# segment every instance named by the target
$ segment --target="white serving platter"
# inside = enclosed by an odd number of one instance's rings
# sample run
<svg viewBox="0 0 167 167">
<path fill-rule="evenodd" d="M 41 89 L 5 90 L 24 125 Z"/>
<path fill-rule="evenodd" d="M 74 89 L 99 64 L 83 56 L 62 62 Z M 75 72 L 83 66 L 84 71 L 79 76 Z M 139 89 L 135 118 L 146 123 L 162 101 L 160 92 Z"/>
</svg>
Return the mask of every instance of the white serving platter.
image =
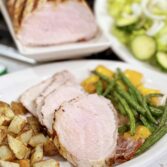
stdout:
<svg viewBox="0 0 167 167">
<path fill-rule="evenodd" d="M 96 53 L 103 51 L 109 47 L 109 43 L 108 41 L 100 30 L 99 31 L 95 38 L 89 41 L 61 45 L 44 47 L 29 47 L 23 46 L 17 38 L 13 28 L 12 22 L 6 7 L 6 0 L 0 0 L 0 9 L 3 15 L 8 27 L 10 32 L 17 47 L 20 53 L 25 57 L 27 57 L 35 60 L 39 62 L 46 61 L 56 60 L 65 59 L 77 58 L 87 56 L 91 54 Z"/>
<path fill-rule="evenodd" d="M 144 82 L 146 85 L 148 87 L 160 89 L 162 92 L 167 93 L 167 89 L 166 85 L 167 81 L 167 78 L 155 72 L 153 73 L 149 70 L 145 69 L 141 69 L 138 65 L 132 65 L 124 63 L 111 61 L 92 60 L 86 61 L 73 61 L 50 64 L 27 69 L 16 73 L 9 74 L 0 78 L 0 100 L 7 101 L 5 102 L 10 102 L 17 99 L 26 89 L 35 84 L 47 78 L 54 73 L 62 70 L 66 69 L 73 73 L 77 77 L 79 81 L 83 80 L 89 74 L 90 70 L 94 69 L 97 65 L 101 64 L 104 65 L 112 70 L 114 70 L 119 67 L 123 70 L 126 69 L 133 69 L 142 72 L 144 75 Z M 148 151 L 137 157 L 117 167 L 145 167 L 149 165 L 151 166 L 158 167 L 160 162 L 158 160 L 162 158 L 167 152 L 167 135 L 161 139 L 158 143 L 151 147 Z M 60 160 L 61 167 L 70 167 L 70 163 Z"/>
<path fill-rule="evenodd" d="M 145 67 L 151 70 L 158 71 L 159 73 L 163 73 L 149 64 L 138 60 L 133 56 L 124 44 L 123 44 L 112 34 L 111 29 L 113 25 L 114 21 L 112 17 L 110 16 L 109 15 L 107 11 L 107 4 L 108 0 L 96 0 L 95 3 L 95 13 L 98 24 L 103 32 L 105 36 L 110 42 L 110 46 L 112 49 L 117 55 L 120 58 L 126 62 L 131 63 L 131 64 L 140 66 L 141 68 Z M 165 72 L 164 75 L 166 74 Z"/>
</svg>

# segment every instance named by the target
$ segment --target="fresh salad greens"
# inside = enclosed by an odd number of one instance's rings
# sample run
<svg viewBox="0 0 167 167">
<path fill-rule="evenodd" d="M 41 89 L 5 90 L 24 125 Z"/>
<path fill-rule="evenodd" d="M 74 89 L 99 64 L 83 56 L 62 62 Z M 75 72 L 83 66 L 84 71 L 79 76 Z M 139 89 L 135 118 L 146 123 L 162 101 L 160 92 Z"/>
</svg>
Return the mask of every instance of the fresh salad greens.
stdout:
<svg viewBox="0 0 167 167">
<path fill-rule="evenodd" d="M 127 46 L 134 56 L 136 58 L 142 61 L 146 61 L 152 65 L 157 67 L 163 71 L 167 72 L 167 9 L 167 0 L 108 0 L 108 12 L 114 20 L 114 23 L 112 27 L 112 33 L 123 43 Z"/>
</svg>

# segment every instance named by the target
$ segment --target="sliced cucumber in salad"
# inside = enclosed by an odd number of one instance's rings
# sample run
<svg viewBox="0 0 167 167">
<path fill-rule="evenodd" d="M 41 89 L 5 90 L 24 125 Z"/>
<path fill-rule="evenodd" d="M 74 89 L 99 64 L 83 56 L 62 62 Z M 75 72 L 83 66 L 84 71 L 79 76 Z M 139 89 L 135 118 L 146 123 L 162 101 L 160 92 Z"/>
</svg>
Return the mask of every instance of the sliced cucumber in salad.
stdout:
<svg viewBox="0 0 167 167">
<path fill-rule="evenodd" d="M 127 18 L 120 18 L 117 20 L 116 21 L 116 26 L 119 27 L 124 27 L 134 24 L 138 21 L 138 17 L 131 17 Z"/>
<path fill-rule="evenodd" d="M 158 62 L 163 69 L 167 70 L 167 53 L 163 52 L 158 52 L 156 55 L 157 62 Z"/>
<path fill-rule="evenodd" d="M 167 47 L 167 0 L 108 0 L 108 12 L 111 17 L 113 21 L 112 30 L 112 34 L 130 50 L 134 57 L 142 61 L 147 61 L 151 65 L 163 71 L 167 72 L 166 63 Z"/>
<path fill-rule="evenodd" d="M 140 60 L 148 60 L 155 54 L 156 50 L 156 43 L 154 39 L 153 38 L 146 35 L 141 35 L 134 37 L 134 38 L 131 42 L 131 50 L 135 57 Z"/>
</svg>

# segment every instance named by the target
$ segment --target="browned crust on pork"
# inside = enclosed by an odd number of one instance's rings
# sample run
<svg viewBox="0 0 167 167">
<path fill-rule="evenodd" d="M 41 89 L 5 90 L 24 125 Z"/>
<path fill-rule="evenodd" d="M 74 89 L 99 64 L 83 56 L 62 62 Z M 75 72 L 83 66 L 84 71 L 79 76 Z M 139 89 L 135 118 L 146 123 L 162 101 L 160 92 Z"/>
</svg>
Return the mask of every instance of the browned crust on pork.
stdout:
<svg viewBox="0 0 167 167">
<path fill-rule="evenodd" d="M 13 14 L 13 22 L 14 28 L 16 32 L 19 30 L 21 23 L 22 19 L 22 15 L 23 13 L 26 1 L 27 0 L 16 0 L 14 7 Z"/>
<path fill-rule="evenodd" d="M 7 3 L 7 8 L 10 16 L 13 17 L 14 9 L 15 4 L 16 0 L 8 0 Z"/>
<path fill-rule="evenodd" d="M 34 8 L 34 7 L 36 4 L 36 0 L 26 0 L 25 8 L 24 8 L 22 20 L 23 20 L 33 12 Z"/>
</svg>

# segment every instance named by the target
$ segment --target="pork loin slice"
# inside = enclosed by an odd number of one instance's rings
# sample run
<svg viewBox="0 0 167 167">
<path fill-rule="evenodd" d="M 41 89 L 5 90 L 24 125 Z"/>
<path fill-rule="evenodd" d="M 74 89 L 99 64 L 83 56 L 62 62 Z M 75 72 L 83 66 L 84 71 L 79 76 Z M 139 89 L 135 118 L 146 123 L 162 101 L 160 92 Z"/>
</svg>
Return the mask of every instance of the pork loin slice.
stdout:
<svg viewBox="0 0 167 167">
<path fill-rule="evenodd" d="M 45 101 L 44 102 L 45 97 L 46 97 L 51 93 L 56 90 L 60 87 L 64 85 L 64 86 L 73 85 L 77 85 L 76 79 L 75 78 L 71 73 L 67 71 L 63 71 L 63 72 L 57 74 L 47 88 L 42 91 L 40 95 L 35 99 L 36 109 L 36 113 L 39 120 L 42 125 L 42 119 L 43 119 L 41 113 L 42 106 L 44 105 Z"/>
<path fill-rule="evenodd" d="M 78 96 L 82 95 L 84 93 L 81 88 L 82 87 L 76 86 L 65 85 L 63 86 L 62 86 L 58 89 L 57 89 L 51 93 L 44 99 L 44 103 L 40 111 L 40 112 L 42 119 L 42 124 L 46 127 L 50 134 L 52 134 L 53 130 L 52 125 L 53 127 L 53 121 L 55 110 L 59 110 L 58 109 L 62 103 L 67 102 L 77 97 Z"/>
<path fill-rule="evenodd" d="M 46 87 L 52 82 L 53 78 L 51 78 L 49 79 L 44 81 L 34 86 L 27 90 L 22 94 L 20 98 L 20 102 L 24 105 L 25 108 L 35 116 L 37 116 L 36 111 L 36 105 L 34 101 L 35 101 L 35 100 Z"/>
<path fill-rule="evenodd" d="M 73 79 L 74 78 L 72 74 L 70 72 L 66 71 L 62 71 L 55 74 L 51 77 L 44 81 L 30 88 L 23 93 L 20 98 L 21 103 L 35 116 L 37 117 L 37 103 L 36 105 L 35 101 L 40 95 L 40 97 L 44 94 L 48 92 L 48 88 L 50 90 L 52 85 L 52 88 L 52 90 L 56 88 L 56 84 L 62 84 L 62 81 L 64 84 L 64 80 L 71 78 Z M 54 85 L 52 84 L 54 83 Z"/>
<path fill-rule="evenodd" d="M 89 8 L 86 3 L 82 0 L 68 0 L 64 1 L 48 1 L 45 3 L 39 4 L 35 10 L 28 16 L 23 18 L 20 30 L 17 34 L 18 38 L 24 46 L 44 46 L 60 44 L 67 43 L 75 42 L 83 40 L 88 40 L 92 38 L 96 35 L 97 31 L 97 27 L 94 16 Z"/>
<path fill-rule="evenodd" d="M 56 135 L 54 139 L 54 142 L 61 155 L 69 161 L 75 166 L 84 167 L 107 167 L 110 159 L 114 156 L 116 148 L 118 134 L 117 133 L 117 116 L 114 108 L 110 101 L 103 97 L 93 94 L 91 95 L 85 95 L 69 102 L 63 104 L 58 111 L 55 112 L 55 122 L 53 127 Z"/>
</svg>

